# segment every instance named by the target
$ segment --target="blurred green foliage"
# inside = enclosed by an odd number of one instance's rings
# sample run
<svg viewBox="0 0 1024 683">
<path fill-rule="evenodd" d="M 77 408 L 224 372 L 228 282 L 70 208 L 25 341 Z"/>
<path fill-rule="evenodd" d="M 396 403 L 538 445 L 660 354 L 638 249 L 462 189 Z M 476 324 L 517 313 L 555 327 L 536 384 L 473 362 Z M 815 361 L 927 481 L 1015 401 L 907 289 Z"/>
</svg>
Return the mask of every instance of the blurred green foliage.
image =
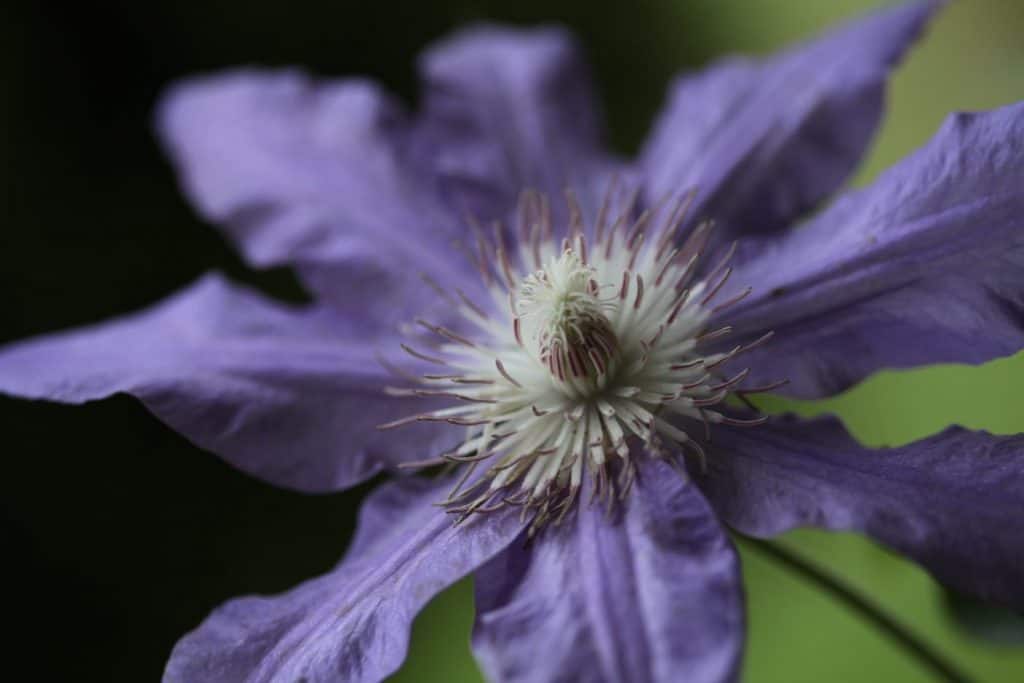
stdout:
<svg viewBox="0 0 1024 683">
<path fill-rule="evenodd" d="M 861 185 L 929 139 L 949 111 L 987 109 L 1024 98 L 1024 4 L 1013 0 L 973 0 L 948 6 L 893 78 L 889 94 L 889 111 L 876 142 L 853 182 Z M 744 679 L 753 683 L 873 681 L 929 682 L 929 673 L 833 600 L 758 554 L 743 551 L 744 575 L 748 594 L 749 636 Z M 860 441 L 873 446 L 903 444 L 955 424 L 1002 433 L 1024 432 L 1024 407 L 1020 388 L 1024 383 L 1024 354 L 978 367 L 946 366 L 910 371 L 881 373 L 840 396 L 814 403 L 767 399 L 762 407 L 773 412 L 793 410 L 806 415 L 837 412 Z M 1012 683 L 1024 680 L 1024 648 L 977 641 L 951 619 L 940 588 L 921 569 L 859 537 L 806 530 L 787 534 L 784 542 L 863 591 L 977 680 Z M 657 44 L 649 49 L 662 61 L 651 70 L 669 74 L 665 64 L 706 61 L 728 53 L 764 54 L 811 35 L 834 22 L 879 5 L 870 1 L 773 0 L 722 2 L 645 2 L 643 8 L 663 16 Z M 440 597 L 417 620 L 410 657 L 394 681 L 482 681 L 466 646 L 472 621 L 472 592 L 468 579 Z M 610 102 L 612 125 L 630 114 L 619 101 Z M 687 28 L 699 25 L 699 36 Z"/>
</svg>

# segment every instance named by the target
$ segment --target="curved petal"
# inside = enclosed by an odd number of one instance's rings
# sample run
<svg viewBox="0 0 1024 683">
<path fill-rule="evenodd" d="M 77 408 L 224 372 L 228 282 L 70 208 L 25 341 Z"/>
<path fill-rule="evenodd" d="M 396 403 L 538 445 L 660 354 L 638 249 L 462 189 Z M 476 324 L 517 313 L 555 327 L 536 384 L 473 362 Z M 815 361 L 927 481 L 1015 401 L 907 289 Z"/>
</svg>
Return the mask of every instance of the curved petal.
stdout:
<svg viewBox="0 0 1024 683">
<path fill-rule="evenodd" d="M 690 216 L 712 218 L 730 235 L 773 232 L 782 229 L 837 188 L 856 166 L 872 137 L 882 113 L 885 80 L 940 3 L 925 0 L 880 11 L 766 61 L 727 59 L 698 74 L 681 78 L 672 87 L 668 103 L 644 149 L 641 160 L 648 178 L 648 202 L 696 188 L 698 192 Z"/>
<path fill-rule="evenodd" d="M 196 630 L 183 637 L 174 648 L 164 674 L 165 683 L 304 681 L 310 683 L 380 681 L 399 667 L 406 654 L 411 623 L 417 613 L 432 597 L 500 551 L 523 530 L 514 513 L 491 514 L 455 528 L 451 516 L 435 504 L 446 495 L 447 488 L 421 479 L 406 479 L 384 485 L 370 495 L 362 509 L 357 536 L 345 559 L 331 572 L 275 597 L 246 597 L 233 600 L 215 610 Z"/>
<path fill-rule="evenodd" d="M 368 478 L 388 463 L 397 463 L 409 457 L 407 443 L 427 444 L 445 435 L 419 424 L 410 431 L 380 432 L 374 426 L 413 412 L 402 399 L 385 396 L 384 387 L 391 379 L 375 359 L 372 347 L 352 342 L 321 309 L 284 307 L 215 276 L 208 276 L 154 308 L 88 328 L 41 337 L 0 348 L 0 392 L 33 399 L 80 403 L 124 392 L 138 397 L 155 415 L 201 447 L 214 451 L 242 470 L 276 484 L 306 491 L 325 491 L 348 487 Z"/>
<path fill-rule="evenodd" d="M 433 145 L 433 163 L 449 191 L 458 195 L 460 204 L 486 218 L 504 217 L 494 210 L 511 207 L 521 191 L 528 188 L 544 191 L 558 199 L 567 186 L 578 187 L 594 166 L 605 162 L 601 144 L 603 125 L 586 66 L 571 35 L 557 27 L 526 30 L 484 25 L 465 30 L 427 49 L 420 60 L 424 94 L 423 137 Z"/>
<path fill-rule="evenodd" d="M 316 81 L 298 71 L 242 70 L 185 81 L 170 90 L 157 109 L 157 130 L 179 173 L 185 191 L 205 218 L 221 226 L 253 265 L 296 264 L 306 283 L 318 294 L 364 322 L 388 326 L 422 314 L 437 297 L 417 276 L 424 271 L 439 281 L 458 279 L 470 270 L 449 243 L 463 234 L 463 222 L 441 204 L 428 177 L 411 161 L 410 124 L 396 103 L 370 83 L 356 80 Z"/>
<path fill-rule="evenodd" d="M 856 443 L 834 417 L 808 420 L 786 416 L 756 429 L 716 428 L 713 452 L 709 453 L 709 475 L 700 483 L 723 520 L 741 532 L 756 536 L 771 536 L 801 525 L 863 532 L 920 563 L 943 583 L 981 598 L 1024 610 L 1024 533 L 1021 529 L 1021 512 L 1024 508 L 1024 435 L 999 436 L 957 428 L 898 448 L 871 450 Z"/>
<path fill-rule="evenodd" d="M 646 466 L 620 518 L 610 519 L 600 506 L 581 505 L 575 525 L 553 529 L 527 545 L 515 544 L 476 573 L 478 617 L 473 636 L 474 650 L 486 674 L 494 681 L 670 681 L 717 682 L 737 679 L 744 636 L 743 599 L 737 554 L 700 492 L 665 464 Z"/>
<path fill-rule="evenodd" d="M 728 322 L 742 336 L 757 337 L 767 329 L 777 332 L 771 343 L 746 358 L 756 375 L 769 371 L 790 379 L 787 392 L 811 398 L 841 391 L 877 369 L 945 362 L 979 363 L 1024 349 L 1024 103 L 981 114 L 956 114 L 948 120 L 931 143 L 880 177 L 872 186 L 847 195 L 804 227 L 766 245 L 753 260 L 736 268 L 732 282 L 756 287 L 754 295 L 728 312 Z"/>
</svg>

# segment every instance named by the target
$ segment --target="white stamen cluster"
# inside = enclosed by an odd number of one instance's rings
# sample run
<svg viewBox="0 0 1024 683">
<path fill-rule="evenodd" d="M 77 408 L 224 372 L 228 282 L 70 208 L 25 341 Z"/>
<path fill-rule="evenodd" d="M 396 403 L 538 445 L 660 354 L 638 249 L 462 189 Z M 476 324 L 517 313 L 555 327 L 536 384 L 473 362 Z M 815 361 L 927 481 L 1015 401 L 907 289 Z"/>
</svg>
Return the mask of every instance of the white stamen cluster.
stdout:
<svg viewBox="0 0 1024 683">
<path fill-rule="evenodd" d="M 747 370 L 726 377 L 721 367 L 754 344 L 706 354 L 702 347 L 730 333 L 728 327 L 706 330 L 710 316 L 746 296 L 748 289 L 724 303 L 712 303 L 731 273 L 729 256 L 698 278 L 698 263 L 711 227 L 702 223 L 679 245 L 677 235 L 687 204 L 681 200 L 664 220 L 654 221 L 657 211 L 649 210 L 634 218 L 633 200 L 628 201 L 615 220 L 607 220 L 611 189 L 589 231 L 570 192 L 568 236 L 556 242 L 547 200 L 537 193 L 525 193 L 521 202 L 518 246 L 513 254 L 505 247 L 502 226 L 495 226 L 495 240 L 478 239 L 480 255 L 473 257 L 494 304 L 487 311 L 459 291 L 456 305 L 477 333 L 465 336 L 424 321 L 418 322 L 439 337 L 438 354 L 427 354 L 403 344 L 409 354 L 445 368 L 443 372 L 423 376 L 421 387 L 392 389 L 397 394 L 451 398 L 456 404 L 380 426 L 387 429 L 416 421 L 442 421 L 466 428 L 464 440 L 451 451 L 421 464 L 464 463 L 465 473 L 445 504 L 461 518 L 515 504 L 531 517 L 534 531 L 549 520 L 560 521 L 577 501 L 585 480 L 591 481 L 592 497 L 610 504 L 628 494 L 635 477 L 637 457 L 659 457 L 676 464 L 686 452 L 705 462 L 705 450 L 680 424 L 742 424 L 759 424 L 762 419 L 740 420 L 727 415 L 719 409 L 729 394 L 763 391 L 776 386 L 737 390 Z"/>
</svg>

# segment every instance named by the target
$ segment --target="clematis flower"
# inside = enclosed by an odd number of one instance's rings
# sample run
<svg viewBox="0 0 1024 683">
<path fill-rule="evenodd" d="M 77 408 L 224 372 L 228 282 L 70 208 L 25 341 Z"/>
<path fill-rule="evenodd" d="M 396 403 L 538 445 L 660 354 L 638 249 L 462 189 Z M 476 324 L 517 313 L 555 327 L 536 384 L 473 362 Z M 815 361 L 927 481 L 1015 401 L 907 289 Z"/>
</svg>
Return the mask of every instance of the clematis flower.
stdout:
<svg viewBox="0 0 1024 683">
<path fill-rule="evenodd" d="M 858 162 L 882 115 L 885 79 L 937 6 L 920 2 L 887 9 L 765 60 L 727 59 L 676 81 L 653 132 L 635 160 L 616 159 L 601 146 L 601 122 L 582 60 L 572 39 L 560 29 L 471 28 L 433 46 L 422 56 L 423 102 L 414 115 L 366 80 L 315 80 L 298 71 L 243 70 L 188 81 L 173 89 L 159 107 L 158 128 L 188 195 L 204 218 L 221 227 L 253 266 L 291 265 L 315 299 L 306 306 L 285 306 L 212 274 L 152 309 L 92 327 L 15 344 L 0 351 L 0 391 L 72 404 L 129 392 L 176 430 L 254 476 L 303 492 L 340 491 L 386 470 L 402 474 L 369 495 L 345 558 L 331 571 L 279 596 L 238 598 L 220 607 L 173 648 L 165 681 L 377 681 L 400 667 L 414 615 L 440 590 L 473 572 L 478 595 L 473 652 L 493 680 L 724 681 L 738 677 L 744 637 L 744 605 L 737 554 L 725 529 L 765 538 L 802 525 L 861 532 L 918 562 L 944 585 L 1024 610 L 1024 439 L 956 428 L 903 447 L 875 450 L 858 445 L 835 418 L 762 417 L 731 399 L 770 389 L 806 398 L 833 395 L 877 370 L 944 362 L 980 363 L 1024 348 L 1024 105 L 950 117 L 931 142 L 863 189 L 845 192 L 794 230 L 788 229 L 834 194 Z M 421 477 L 405 470 L 437 465 L 441 474 Z"/>
</svg>

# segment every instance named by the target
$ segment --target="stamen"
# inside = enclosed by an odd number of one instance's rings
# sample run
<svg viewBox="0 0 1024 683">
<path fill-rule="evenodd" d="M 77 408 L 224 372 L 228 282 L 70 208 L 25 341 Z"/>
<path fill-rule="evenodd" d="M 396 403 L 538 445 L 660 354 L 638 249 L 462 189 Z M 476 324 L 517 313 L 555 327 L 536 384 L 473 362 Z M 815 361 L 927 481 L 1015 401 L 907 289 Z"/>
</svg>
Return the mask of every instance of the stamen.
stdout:
<svg viewBox="0 0 1024 683">
<path fill-rule="evenodd" d="M 712 424 L 748 427 L 764 423 L 765 417 L 733 414 L 725 399 L 779 388 L 779 382 L 744 388 L 750 368 L 723 374 L 721 366 L 767 341 L 770 334 L 722 352 L 713 344 L 733 331 L 718 316 L 750 294 L 748 287 L 711 307 L 732 273 L 733 245 L 714 268 L 701 277 L 700 258 L 709 242 L 711 222 L 700 222 L 679 240 L 695 191 L 637 212 L 638 190 L 632 187 L 621 205 L 617 178 L 608 185 L 592 226 L 586 226 L 584 208 L 571 188 L 565 192 L 567 219 L 557 236 L 548 197 L 529 189 L 520 194 L 516 224 L 517 245 L 508 246 L 501 223 L 490 224 L 490 239 L 475 219 L 468 218 L 476 243 L 468 255 L 481 274 L 490 305 L 480 305 L 459 288 L 451 295 L 430 279 L 425 280 L 465 318 L 466 328 L 415 321 L 440 339 L 436 357 L 402 345 L 412 359 L 446 367 L 444 374 L 400 375 L 410 384 L 391 390 L 396 395 L 450 400 L 452 406 L 387 422 L 378 428 L 391 429 L 418 422 L 443 422 L 465 428 L 464 441 L 448 452 L 410 465 L 431 467 L 447 463 L 465 470 L 444 504 L 460 523 L 473 516 L 519 505 L 532 534 L 546 524 L 558 524 L 581 503 L 583 486 L 590 488 L 590 500 L 609 509 L 631 494 L 642 458 L 658 458 L 685 472 L 684 461 L 694 457 L 703 472 L 709 456 L 699 441 L 710 442 Z"/>
</svg>

